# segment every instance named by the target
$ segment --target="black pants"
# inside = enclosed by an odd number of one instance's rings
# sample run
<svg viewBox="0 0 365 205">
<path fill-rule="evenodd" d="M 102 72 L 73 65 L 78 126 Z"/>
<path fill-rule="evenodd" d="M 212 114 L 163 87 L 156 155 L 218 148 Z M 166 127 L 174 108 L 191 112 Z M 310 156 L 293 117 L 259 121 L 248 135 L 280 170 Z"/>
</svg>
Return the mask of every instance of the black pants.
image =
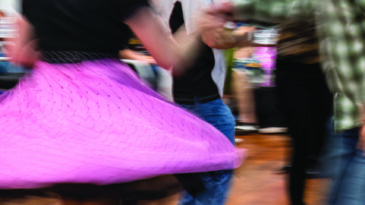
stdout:
<svg viewBox="0 0 365 205">
<path fill-rule="evenodd" d="M 293 149 L 291 158 L 292 162 L 292 169 L 289 178 L 288 186 L 290 195 L 291 204 L 296 205 L 300 205 L 304 204 L 303 199 L 305 184 L 305 171 L 307 167 L 314 166 L 320 154 L 324 143 L 326 132 L 326 122 L 332 112 L 332 97 L 326 83 L 323 73 L 319 64 L 304 64 L 286 60 L 278 60 L 276 67 L 277 69 L 276 74 L 277 96 L 279 107 L 287 123 L 289 134 L 292 138 L 292 143 Z"/>
</svg>

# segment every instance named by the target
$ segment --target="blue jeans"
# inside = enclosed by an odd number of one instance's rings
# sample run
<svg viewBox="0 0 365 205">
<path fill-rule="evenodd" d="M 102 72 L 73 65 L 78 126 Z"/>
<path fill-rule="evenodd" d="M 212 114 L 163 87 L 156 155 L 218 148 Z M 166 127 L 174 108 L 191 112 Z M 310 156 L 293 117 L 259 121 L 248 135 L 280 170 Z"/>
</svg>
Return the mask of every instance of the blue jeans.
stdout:
<svg viewBox="0 0 365 205">
<path fill-rule="evenodd" d="M 365 160 L 364 151 L 357 149 L 357 145 L 359 136 L 359 128 L 355 128 L 344 131 L 345 132 L 341 133 L 342 141 L 341 156 L 341 160 L 338 174 L 336 176 L 331 192 L 330 200 L 329 205 L 365 205 Z"/>
<path fill-rule="evenodd" d="M 220 171 L 211 172 L 203 173 L 196 173 L 195 175 L 202 180 L 204 185 L 205 189 L 194 196 L 191 195 L 186 192 L 183 193 L 182 197 L 179 202 L 180 205 L 224 205 L 228 194 L 233 174 L 233 170 L 222 170 Z M 200 103 L 200 100 L 196 97 L 194 105 L 180 105 L 184 108 L 188 110 L 212 125 L 219 130 L 234 144 L 234 133 L 235 121 L 230 109 L 225 105 L 221 99 L 218 99 L 210 102 L 204 103 Z"/>
</svg>

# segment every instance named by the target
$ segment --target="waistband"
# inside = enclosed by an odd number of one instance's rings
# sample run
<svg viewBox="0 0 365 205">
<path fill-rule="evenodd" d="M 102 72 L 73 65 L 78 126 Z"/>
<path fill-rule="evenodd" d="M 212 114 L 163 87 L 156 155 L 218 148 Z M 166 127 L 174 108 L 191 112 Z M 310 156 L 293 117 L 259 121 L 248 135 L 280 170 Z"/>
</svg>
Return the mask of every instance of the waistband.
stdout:
<svg viewBox="0 0 365 205">
<path fill-rule="evenodd" d="M 174 99 L 175 103 L 179 104 L 188 105 L 193 105 L 198 102 L 199 103 L 207 103 L 215 100 L 220 99 L 220 97 L 219 93 L 215 93 L 217 94 L 214 94 L 206 96 L 180 96 L 178 97 L 174 96 Z"/>
<path fill-rule="evenodd" d="M 85 61 L 95 60 L 107 58 L 113 58 L 118 59 L 119 57 L 117 53 L 98 52 L 80 51 L 43 51 L 41 54 L 40 60 L 49 63 L 53 64 L 70 63 L 79 63 Z"/>
</svg>

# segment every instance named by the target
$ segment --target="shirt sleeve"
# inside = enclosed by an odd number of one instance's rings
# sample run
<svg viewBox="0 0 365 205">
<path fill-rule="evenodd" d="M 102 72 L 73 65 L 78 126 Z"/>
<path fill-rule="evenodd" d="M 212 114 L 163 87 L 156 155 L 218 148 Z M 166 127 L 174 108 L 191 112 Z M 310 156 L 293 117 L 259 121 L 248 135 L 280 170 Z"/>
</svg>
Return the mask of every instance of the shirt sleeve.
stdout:
<svg viewBox="0 0 365 205">
<path fill-rule="evenodd" d="M 363 17 L 365 14 L 365 0 L 359 0 L 355 1 L 357 2 L 357 7 L 358 5 L 359 9 L 363 10 L 362 11 Z"/>
<path fill-rule="evenodd" d="M 117 0 L 117 5 L 119 9 L 119 14 L 122 21 L 123 19 L 123 21 L 129 18 L 135 14 L 139 9 L 146 7 L 150 7 L 150 5 L 149 0 Z"/>
<path fill-rule="evenodd" d="M 279 23 L 284 21 L 300 19 L 310 17 L 314 15 L 314 10 L 317 5 L 317 0 L 232 0 L 234 8 L 234 17 L 240 20 L 250 20 L 263 22 L 274 23 Z"/>
</svg>

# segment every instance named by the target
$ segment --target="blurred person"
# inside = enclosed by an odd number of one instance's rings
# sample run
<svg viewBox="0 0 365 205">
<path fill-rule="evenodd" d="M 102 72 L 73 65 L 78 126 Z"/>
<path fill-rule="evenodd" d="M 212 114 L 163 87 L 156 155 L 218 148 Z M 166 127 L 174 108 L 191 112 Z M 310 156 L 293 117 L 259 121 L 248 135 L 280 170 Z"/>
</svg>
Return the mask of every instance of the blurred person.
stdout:
<svg viewBox="0 0 365 205">
<path fill-rule="evenodd" d="M 227 138 L 212 126 L 167 101 L 140 81 L 134 72 L 125 64 L 119 60 L 118 51 L 127 39 L 126 33 L 126 24 L 130 27 L 162 68 L 174 67 L 173 75 L 181 75 L 188 62 L 193 60 L 198 46 L 194 37 L 178 33 L 181 39 L 175 40 L 149 5 L 147 0 L 90 1 L 80 0 L 59 1 L 55 0 L 23 0 L 23 13 L 26 19 L 21 20 L 19 34 L 14 46 L 6 49 L 13 62 L 33 65 L 33 71 L 20 80 L 19 84 L 0 98 L 0 122 L 2 126 L 0 141 L 0 163 L 4 167 L 0 171 L 0 189 L 7 191 L 17 189 L 22 191 L 42 189 L 46 187 L 71 197 L 81 192 L 82 197 L 90 198 L 99 196 L 97 191 L 89 191 L 100 186 L 107 197 L 105 204 L 117 203 L 111 188 L 120 184 L 125 188 L 119 192 L 125 197 L 129 197 L 131 190 L 127 183 L 162 175 L 232 169 L 240 165 L 243 155 L 243 150 L 237 150 Z"/>
<path fill-rule="evenodd" d="M 234 144 L 234 119 L 230 110 L 223 102 L 221 98 L 221 91 L 223 89 L 218 82 L 225 79 L 225 70 L 223 52 L 214 50 L 205 44 L 202 39 L 200 42 L 201 46 L 197 51 L 198 53 L 197 58 L 192 61 L 185 74 L 173 78 L 173 96 L 176 103 L 195 114 L 215 127 L 219 130 Z M 200 184 L 201 188 L 195 193 L 184 192 L 181 197 L 179 204 L 187 205 L 192 204 L 203 204 L 220 205 L 225 203 L 227 195 L 230 189 L 230 184 L 233 171 L 231 170 L 224 171 L 194 174 L 190 180 L 190 184 Z M 165 1 L 157 2 L 157 11 L 161 11 L 163 16 L 169 19 L 169 23 L 172 33 L 177 32 L 180 27 L 184 26 L 188 35 L 194 32 L 195 27 L 198 23 L 196 18 L 201 9 L 210 3 L 205 4 L 204 1 L 198 1 L 194 0 L 188 1 L 172 1 Z M 214 70 L 219 70 L 221 74 L 215 78 Z M 237 41 L 232 39 L 231 44 L 239 43 L 238 37 Z M 244 35 L 247 31 L 242 32 Z"/>
<path fill-rule="evenodd" d="M 326 133 L 326 126 L 332 110 L 332 97 L 321 69 L 318 49 L 318 39 L 315 30 L 314 18 L 304 21 L 282 24 L 280 31 L 280 38 L 277 46 L 278 52 L 276 64 L 276 91 L 279 107 L 288 126 L 288 132 L 292 140 L 292 153 L 289 158 L 290 158 L 289 180 L 288 184 L 291 204 L 304 204 L 304 199 L 305 181 L 307 177 L 319 177 L 320 173 L 319 170 L 320 166 L 319 162 L 325 141 Z"/>
<path fill-rule="evenodd" d="M 365 28 L 363 23 L 365 7 L 365 1 L 326 0 L 322 1 L 308 0 L 234 0 L 214 7 L 207 11 L 207 15 L 205 23 L 205 33 L 202 35 L 211 35 L 208 30 L 214 30 L 217 26 L 212 23 L 214 18 L 216 22 L 222 22 L 234 19 L 251 19 L 270 22 L 288 22 L 303 19 L 314 18 L 316 22 L 316 31 L 319 35 L 319 43 L 321 62 L 329 86 L 334 94 L 334 117 L 335 129 L 342 137 L 342 148 L 340 151 L 342 155 L 342 162 L 338 176 L 335 180 L 329 204 L 344 205 L 362 204 L 365 200 L 365 159 L 364 154 L 365 129 L 363 125 L 365 96 L 363 93 L 364 83 L 365 49 L 364 44 Z M 335 169 L 333 166 L 327 169 Z"/>
<path fill-rule="evenodd" d="M 192 64 L 188 72 L 183 76 L 174 78 L 173 85 L 174 101 L 198 116 L 202 119 L 208 122 L 219 130 L 234 144 L 234 120 L 231 112 L 221 99 L 218 87 L 212 76 L 212 72 L 215 66 L 221 64 L 217 60 L 212 49 L 201 42 L 203 48 L 199 50 L 199 54 L 197 58 Z M 203 184 L 204 188 L 194 195 L 185 192 L 180 200 L 179 204 L 224 204 L 230 187 L 230 183 L 233 171 L 231 170 L 216 172 L 195 174 L 196 180 Z M 178 28 L 185 23 L 185 16 L 189 15 L 190 17 L 194 15 L 192 11 L 187 10 L 188 5 L 183 8 L 182 4 L 190 4 L 189 9 L 202 2 L 200 1 L 183 1 L 182 3 L 176 2 L 169 21 L 172 32 L 176 32 Z"/>
<path fill-rule="evenodd" d="M 245 71 L 243 64 L 236 62 L 242 59 L 251 59 L 253 53 L 256 48 L 248 46 L 244 46 L 242 47 L 237 47 L 225 50 L 225 58 L 227 70 L 226 75 L 226 79 L 224 89 L 224 93 L 228 98 L 228 104 L 236 118 L 235 135 L 245 135 L 257 131 L 257 124 L 255 112 L 255 108 L 251 80 L 247 73 Z M 236 23 L 231 22 L 231 29 L 247 29 L 247 25 L 242 25 L 242 23 Z M 242 139 L 236 138 L 236 142 L 238 141 L 242 141 Z"/>
<path fill-rule="evenodd" d="M 319 173 L 318 162 L 325 138 L 326 134 L 325 130 L 327 121 L 331 112 L 331 95 L 326 84 L 324 76 L 320 67 L 317 38 L 315 33 L 314 20 L 311 20 L 292 23 L 282 25 L 280 31 L 281 37 L 278 43 L 278 53 L 276 65 L 276 92 L 280 108 L 287 120 L 289 127 L 289 133 L 293 140 L 293 153 L 289 159 L 293 162 L 277 171 L 286 171 L 290 173 L 288 186 L 291 200 L 291 204 L 302 204 L 306 177 L 318 177 Z M 243 53 L 245 57 L 250 55 L 249 50 Z"/>
<path fill-rule="evenodd" d="M 213 50 L 201 41 L 202 47 L 198 52 L 198 56 L 190 66 L 188 71 L 184 75 L 173 78 L 173 96 L 176 103 L 195 114 L 199 117 L 215 127 L 219 130 L 234 144 L 234 119 L 232 114 L 228 107 L 223 102 L 220 96 L 217 86 L 212 77 L 212 71 L 215 64 L 215 60 Z M 195 194 L 184 192 L 178 204 L 185 205 L 203 204 L 220 205 L 225 204 L 226 199 L 230 186 L 231 178 L 234 171 L 230 170 L 217 172 L 201 173 L 194 174 L 195 183 L 201 183 L 203 188 Z M 184 14 L 189 12 L 183 11 L 182 3 L 177 1 L 172 10 L 169 22 L 173 33 L 177 31 L 180 27 L 184 25 Z M 193 1 L 197 3 L 200 1 Z"/>
<path fill-rule="evenodd" d="M 255 105 L 253 89 L 253 85 L 251 84 L 251 80 L 249 76 L 241 69 L 233 69 L 232 74 L 232 89 L 234 97 L 237 102 L 238 115 L 236 123 L 235 131 L 236 135 L 243 134 L 248 134 L 257 131 L 258 127 L 257 126 L 257 121 L 255 111 Z M 252 58 L 253 53 L 255 49 L 254 47 L 243 47 L 241 48 L 237 48 L 234 53 L 234 59 L 243 59 Z M 239 27 L 239 29 L 243 27 Z"/>
</svg>

